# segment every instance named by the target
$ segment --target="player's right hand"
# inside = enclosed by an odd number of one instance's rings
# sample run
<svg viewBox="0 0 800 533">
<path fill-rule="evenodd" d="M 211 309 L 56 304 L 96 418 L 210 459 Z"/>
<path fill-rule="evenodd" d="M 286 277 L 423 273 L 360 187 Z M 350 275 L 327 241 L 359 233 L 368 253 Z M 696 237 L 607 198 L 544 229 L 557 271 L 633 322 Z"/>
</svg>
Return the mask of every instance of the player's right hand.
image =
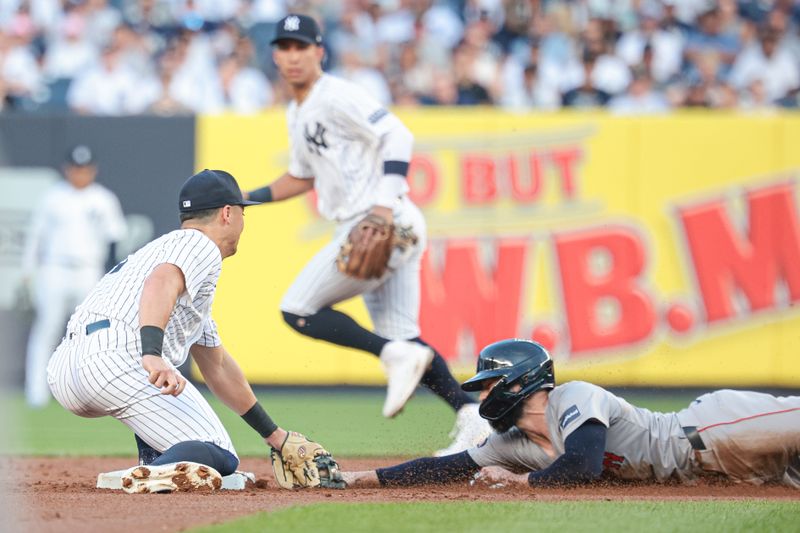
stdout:
<svg viewBox="0 0 800 533">
<path fill-rule="evenodd" d="M 142 364 L 144 370 L 148 372 L 148 381 L 161 390 L 161 394 L 177 396 L 184 390 L 187 382 L 178 370 L 168 364 L 162 357 L 153 355 L 143 355 Z"/>
<path fill-rule="evenodd" d="M 474 475 L 471 484 L 477 484 L 485 486 L 491 489 L 497 489 L 509 486 L 528 486 L 528 474 L 515 474 L 499 466 L 489 466 L 481 469 L 482 470 Z"/>
</svg>

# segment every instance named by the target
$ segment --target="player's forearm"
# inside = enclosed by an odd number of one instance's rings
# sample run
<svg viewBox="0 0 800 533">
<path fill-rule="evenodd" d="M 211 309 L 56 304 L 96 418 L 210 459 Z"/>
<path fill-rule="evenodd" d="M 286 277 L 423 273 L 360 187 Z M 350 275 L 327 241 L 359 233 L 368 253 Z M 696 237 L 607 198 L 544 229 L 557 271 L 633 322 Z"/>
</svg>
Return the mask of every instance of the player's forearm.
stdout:
<svg viewBox="0 0 800 533">
<path fill-rule="evenodd" d="M 198 365 L 209 388 L 213 394 L 238 415 L 244 415 L 256 402 L 256 398 L 249 384 L 239 366 L 223 347 L 218 347 L 222 352 L 222 356 L 218 364 L 201 365 L 197 357 Z"/>
<path fill-rule="evenodd" d="M 286 200 L 305 193 L 311 190 L 314 186 L 314 180 L 297 178 L 287 173 L 286 173 L 268 186 L 245 193 L 246 198 L 264 203 Z"/>
<path fill-rule="evenodd" d="M 276 448 L 280 448 L 286 437 L 286 432 L 275 424 L 259 403 L 238 364 L 222 346 L 210 347 L 195 344 L 191 351 L 195 361 L 211 392 L 233 411 L 239 415 L 264 438 L 266 443 Z"/>
<path fill-rule="evenodd" d="M 274 448 L 280 449 L 287 436 L 286 431 L 276 425 L 259 403 L 240 368 L 233 358 L 225 352 L 225 369 L 217 375 L 219 380 L 212 389 L 211 381 L 208 386 L 216 396 L 231 409 L 242 417 L 264 438 L 265 442 Z"/>
<path fill-rule="evenodd" d="M 377 469 L 375 473 L 378 480 L 382 486 L 408 486 L 426 484 L 441 484 L 467 480 L 480 470 L 480 466 L 472 459 L 467 451 L 456 454 L 442 457 L 433 457 L 417 459 L 391 467 Z"/>
<path fill-rule="evenodd" d="M 396 204 L 398 197 L 406 193 L 408 189 L 407 176 L 413 148 L 413 135 L 395 116 L 391 115 L 384 119 L 391 122 L 391 126 L 382 137 L 381 155 L 383 159 L 383 174 L 377 184 L 375 199 L 376 206 L 392 207 Z"/>
<path fill-rule="evenodd" d="M 591 419 L 576 429 L 567 438 L 565 442 L 565 452 L 546 468 L 528 475 L 528 484 L 535 486 L 564 485 L 588 483 L 600 477 L 603 469 L 603 452 L 605 447 L 607 428 L 602 424 Z"/>
</svg>

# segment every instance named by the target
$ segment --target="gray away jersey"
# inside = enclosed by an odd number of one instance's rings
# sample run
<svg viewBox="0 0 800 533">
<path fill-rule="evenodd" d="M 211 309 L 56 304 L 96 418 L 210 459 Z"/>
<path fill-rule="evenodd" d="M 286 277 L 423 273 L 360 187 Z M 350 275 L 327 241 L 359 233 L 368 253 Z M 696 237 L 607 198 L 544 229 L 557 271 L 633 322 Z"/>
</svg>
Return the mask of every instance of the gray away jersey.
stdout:
<svg viewBox="0 0 800 533">
<path fill-rule="evenodd" d="M 290 139 L 290 153 L 289 174 L 299 178 L 315 178 L 314 186 L 318 196 L 318 208 L 321 215 L 330 220 L 344 221 L 364 212 L 374 205 L 378 181 L 383 175 L 383 159 L 381 151 L 384 136 L 393 128 L 402 126 L 398 118 L 384 108 L 361 87 L 353 83 L 324 73 L 314 85 L 305 100 L 299 106 L 292 100 L 287 109 L 287 122 Z"/>
<path fill-rule="evenodd" d="M 504 434 L 492 434 L 485 444 L 468 452 L 479 466 L 499 465 L 513 471 L 542 470 L 564 453 L 566 437 L 588 420 L 596 420 L 608 428 L 604 457 L 604 472 L 623 479 L 662 480 L 675 476 L 683 479 L 691 476 L 690 447 L 675 413 L 657 413 L 637 407 L 601 388 L 587 382 L 573 381 L 556 387 L 550 392 L 546 414 L 551 441 L 556 455 L 552 458 L 516 428 Z"/>
<path fill-rule="evenodd" d="M 211 317 L 211 309 L 217 281 L 221 271 L 222 258 L 217 245 L 199 230 L 182 229 L 170 232 L 144 246 L 105 275 L 72 316 L 68 330 L 77 332 L 88 323 L 104 318 L 111 319 L 111 328 L 124 330 L 128 334 L 115 336 L 123 346 L 108 346 L 109 349 L 121 348 L 127 351 L 141 353 L 139 342 L 139 304 L 146 277 L 160 264 L 169 263 L 178 267 L 184 274 L 186 291 L 179 296 L 165 329 L 163 355 L 178 367 L 187 359 L 190 346 L 196 343 L 205 346 L 213 347 L 221 344 L 216 325 Z"/>
</svg>

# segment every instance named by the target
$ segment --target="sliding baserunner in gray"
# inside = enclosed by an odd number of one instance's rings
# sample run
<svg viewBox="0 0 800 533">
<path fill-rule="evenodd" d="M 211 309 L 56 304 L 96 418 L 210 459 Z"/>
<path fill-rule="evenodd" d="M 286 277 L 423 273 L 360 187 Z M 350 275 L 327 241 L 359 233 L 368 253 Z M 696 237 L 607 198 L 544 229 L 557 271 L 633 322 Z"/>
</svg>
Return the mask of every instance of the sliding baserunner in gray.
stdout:
<svg viewBox="0 0 800 533">
<path fill-rule="evenodd" d="M 678 413 L 659 413 L 639 408 L 593 384 L 577 381 L 556 386 L 552 360 L 544 347 L 532 341 L 512 339 L 498 342 L 485 347 L 478 358 L 478 373 L 461 386 L 467 391 L 480 391 L 480 413 L 497 430 L 482 445 L 447 457 L 425 458 L 374 471 L 341 473 L 349 486 L 393 486 L 448 482 L 473 478 L 479 482 L 494 485 L 538 486 L 587 483 L 604 476 L 621 479 L 662 481 L 672 478 L 688 481 L 702 475 L 722 475 L 734 481 L 758 484 L 775 480 L 800 489 L 800 396 L 779 397 L 755 392 L 721 390 L 702 395 Z"/>
</svg>

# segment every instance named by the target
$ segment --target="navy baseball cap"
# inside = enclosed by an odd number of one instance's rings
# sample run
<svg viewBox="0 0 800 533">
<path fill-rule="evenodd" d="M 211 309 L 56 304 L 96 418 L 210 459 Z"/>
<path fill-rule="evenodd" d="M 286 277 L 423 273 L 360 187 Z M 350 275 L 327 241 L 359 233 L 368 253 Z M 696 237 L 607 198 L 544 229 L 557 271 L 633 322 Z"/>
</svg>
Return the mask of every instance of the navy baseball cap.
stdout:
<svg viewBox="0 0 800 533">
<path fill-rule="evenodd" d="M 275 35 L 269 44 L 274 45 L 279 41 L 286 39 L 299 41 L 314 45 L 321 45 L 322 41 L 322 37 L 320 29 L 315 19 L 307 15 L 295 14 L 289 14 L 278 22 L 275 29 Z"/>
<path fill-rule="evenodd" d="M 80 144 L 73 147 L 67 152 L 66 163 L 73 166 L 86 166 L 94 164 L 94 159 L 92 151 L 87 145 Z"/>
<path fill-rule="evenodd" d="M 217 208 L 227 205 L 258 205 L 258 202 L 244 200 L 240 189 L 234 177 L 226 171 L 204 169 L 204 170 L 188 178 L 181 188 L 179 196 L 179 208 L 181 213 Z"/>
</svg>

